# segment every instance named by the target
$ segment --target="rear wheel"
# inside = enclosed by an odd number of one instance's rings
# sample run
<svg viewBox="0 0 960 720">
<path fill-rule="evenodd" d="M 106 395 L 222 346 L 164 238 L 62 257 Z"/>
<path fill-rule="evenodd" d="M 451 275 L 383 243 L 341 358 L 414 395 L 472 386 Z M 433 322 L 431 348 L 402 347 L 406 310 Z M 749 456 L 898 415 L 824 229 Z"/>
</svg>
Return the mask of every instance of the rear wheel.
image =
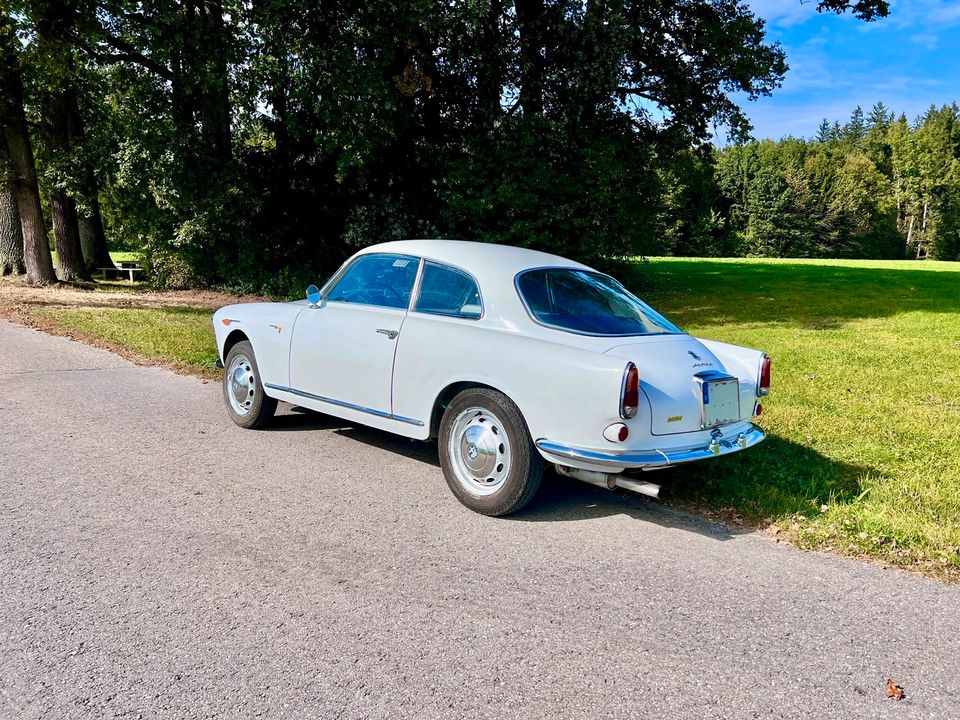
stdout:
<svg viewBox="0 0 960 720">
<path fill-rule="evenodd" d="M 224 363 L 223 393 L 229 416 L 236 424 L 246 429 L 258 429 L 264 427 L 274 415 L 278 401 L 265 395 L 263 389 L 252 345 L 247 341 L 242 341 L 235 344 L 228 353 Z"/>
<path fill-rule="evenodd" d="M 470 509 L 486 515 L 501 516 L 516 512 L 529 503 L 536 493 L 542 479 L 544 461 L 534 446 L 525 422 L 516 405 L 500 392 L 485 388 L 472 388 L 459 393 L 447 408 L 442 419 L 438 442 L 440 459 L 445 478 L 454 495 Z"/>
</svg>

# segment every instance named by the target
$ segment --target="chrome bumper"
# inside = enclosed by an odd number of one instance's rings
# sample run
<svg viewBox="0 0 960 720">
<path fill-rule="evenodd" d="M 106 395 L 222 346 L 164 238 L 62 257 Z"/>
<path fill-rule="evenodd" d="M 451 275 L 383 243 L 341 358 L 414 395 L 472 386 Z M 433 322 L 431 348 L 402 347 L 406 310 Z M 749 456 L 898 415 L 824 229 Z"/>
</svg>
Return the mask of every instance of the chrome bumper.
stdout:
<svg viewBox="0 0 960 720">
<path fill-rule="evenodd" d="M 537 448 L 547 454 L 592 466 L 599 466 L 624 469 L 660 468 L 734 453 L 757 444 L 765 438 L 764 432 L 752 424 L 747 430 L 727 437 L 715 430 L 711 441 L 708 445 L 687 449 L 675 450 L 619 451 L 604 452 L 570 447 L 542 439 L 536 441 Z"/>
</svg>

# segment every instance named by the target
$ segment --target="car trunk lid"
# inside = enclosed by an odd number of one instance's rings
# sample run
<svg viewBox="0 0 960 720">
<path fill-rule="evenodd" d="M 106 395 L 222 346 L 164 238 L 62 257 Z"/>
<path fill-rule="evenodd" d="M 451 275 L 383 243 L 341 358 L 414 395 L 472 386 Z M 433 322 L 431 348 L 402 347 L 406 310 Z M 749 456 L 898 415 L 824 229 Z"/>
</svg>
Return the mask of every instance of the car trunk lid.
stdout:
<svg viewBox="0 0 960 720">
<path fill-rule="evenodd" d="M 651 432 L 656 435 L 698 432 L 704 428 L 704 418 L 708 427 L 737 421 L 741 418 L 739 383 L 729 381 L 731 375 L 718 358 L 696 339 L 688 335 L 654 335 L 634 338 L 608 346 L 603 352 L 633 362 L 639 370 L 641 389 L 648 399 L 651 407 Z"/>
</svg>

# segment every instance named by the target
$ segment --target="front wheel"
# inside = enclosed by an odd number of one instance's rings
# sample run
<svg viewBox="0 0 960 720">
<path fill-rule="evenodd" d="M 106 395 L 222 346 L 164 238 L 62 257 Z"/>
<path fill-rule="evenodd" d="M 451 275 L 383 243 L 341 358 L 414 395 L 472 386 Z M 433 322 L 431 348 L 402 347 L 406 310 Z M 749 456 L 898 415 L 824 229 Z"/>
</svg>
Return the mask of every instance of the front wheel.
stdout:
<svg viewBox="0 0 960 720">
<path fill-rule="evenodd" d="M 228 353 L 224 361 L 225 371 L 223 381 L 223 393 L 229 416 L 236 424 L 246 429 L 258 429 L 264 427 L 274 415 L 277 405 L 276 399 L 268 397 L 264 392 L 252 346 L 248 341 L 242 341 L 235 344 Z"/>
<path fill-rule="evenodd" d="M 539 489 L 545 463 L 534 445 L 524 420 L 515 404 L 500 392 L 485 388 L 472 388 L 459 393 L 446 409 L 441 422 L 438 444 L 441 466 L 446 480 L 454 495 L 467 507 L 479 513 L 492 516 L 502 516 L 518 511 L 530 502 Z"/>
</svg>

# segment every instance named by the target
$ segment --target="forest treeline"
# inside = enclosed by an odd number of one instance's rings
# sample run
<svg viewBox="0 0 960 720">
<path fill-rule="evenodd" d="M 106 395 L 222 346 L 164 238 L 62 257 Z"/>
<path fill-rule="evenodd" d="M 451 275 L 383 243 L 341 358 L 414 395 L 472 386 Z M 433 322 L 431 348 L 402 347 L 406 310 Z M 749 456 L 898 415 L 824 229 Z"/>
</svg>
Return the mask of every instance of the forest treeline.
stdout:
<svg viewBox="0 0 960 720">
<path fill-rule="evenodd" d="M 4 272 L 26 270 L 30 283 L 81 280 L 106 263 L 108 247 L 141 251 L 156 285 L 211 285 L 284 293 L 328 270 L 358 246 L 401 237 L 446 236 L 531 246 L 590 261 L 652 253 L 714 254 L 721 253 L 920 255 L 949 256 L 951 193 L 921 153 L 913 170 L 898 161 L 897 121 L 885 122 L 890 158 L 872 148 L 876 132 L 850 142 L 847 129 L 825 142 L 744 143 L 751 129 L 738 100 L 773 94 L 788 68 L 783 48 L 765 37 L 764 22 L 737 0 L 587 0 L 480 0 L 458 3 L 382 0 L 0 0 L 0 264 Z M 818 0 L 820 12 L 848 12 L 868 23 L 888 14 L 887 0 Z M 726 127 L 733 144 L 718 152 L 708 143 L 714 126 Z M 935 132 L 910 126 L 907 141 L 920 149 Z"/>
<path fill-rule="evenodd" d="M 714 155 L 706 172 L 711 176 L 714 192 L 712 222 L 703 223 L 701 235 L 678 239 L 670 251 L 679 254 L 715 254 L 784 257 L 911 258 L 960 259 L 960 108 L 955 104 L 933 107 L 914 121 L 893 113 L 879 101 L 866 116 L 859 106 L 846 123 L 823 121 L 815 138 L 754 142 L 725 147 Z"/>
</svg>

